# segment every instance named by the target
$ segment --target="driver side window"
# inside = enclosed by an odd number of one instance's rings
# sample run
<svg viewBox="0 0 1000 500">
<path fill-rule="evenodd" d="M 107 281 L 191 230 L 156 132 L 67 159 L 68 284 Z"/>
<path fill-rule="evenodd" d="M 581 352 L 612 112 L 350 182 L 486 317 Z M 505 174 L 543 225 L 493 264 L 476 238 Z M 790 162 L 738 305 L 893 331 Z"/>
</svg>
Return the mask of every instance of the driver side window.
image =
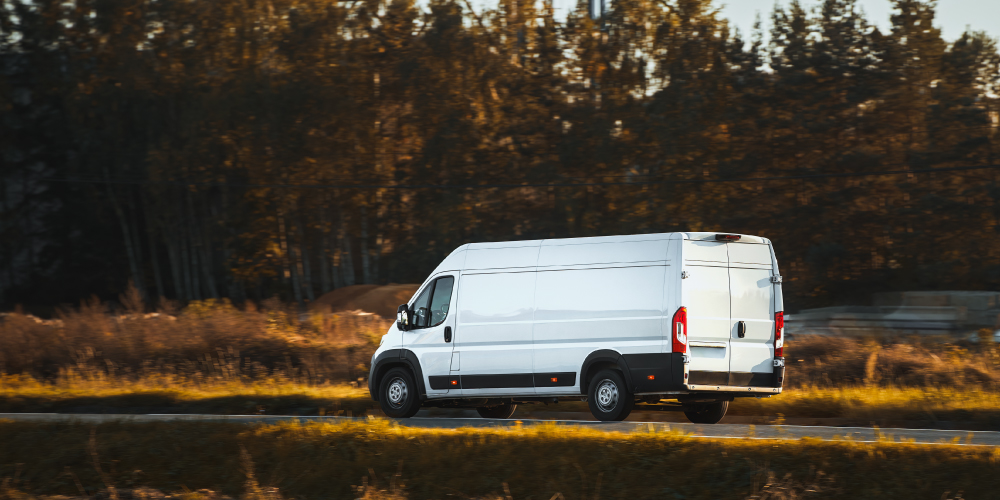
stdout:
<svg viewBox="0 0 1000 500">
<path fill-rule="evenodd" d="M 440 325 L 447 317 L 454 284 L 454 276 L 445 276 L 437 279 L 428 286 L 424 290 L 413 303 L 414 316 L 413 325 L 415 329 L 432 327 Z"/>
</svg>

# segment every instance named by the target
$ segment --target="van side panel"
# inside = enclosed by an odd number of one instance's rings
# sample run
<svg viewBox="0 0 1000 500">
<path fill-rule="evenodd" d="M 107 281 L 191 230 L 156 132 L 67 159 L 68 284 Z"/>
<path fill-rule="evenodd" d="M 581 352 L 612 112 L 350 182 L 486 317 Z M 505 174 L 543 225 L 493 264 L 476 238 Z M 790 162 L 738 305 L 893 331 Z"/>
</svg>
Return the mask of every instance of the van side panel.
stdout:
<svg viewBox="0 0 1000 500">
<path fill-rule="evenodd" d="M 456 354 L 461 360 L 460 370 L 452 372 L 452 376 L 461 376 L 462 395 L 489 394 L 530 394 L 534 392 L 532 380 L 532 323 L 534 308 L 535 272 L 463 273 L 460 279 L 457 324 L 453 342 Z"/>
<path fill-rule="evenodd" d="M 495 270 L 505 272 L 520 270 L 534 270 L 538 257 L 540 241 L 513 242 L 504 244 L 476 244 L 470 245 L 467 251 L 464 266 L 464 271 L 488 271 Z"/>
<path fill-rule="evenodd" d="M 579 371 L 582 362 L 591 352 L 601 349 L 613 349 L 623 354 L 638 353 L 659 353 L 662 342 L 661 326 L 663 282 L 665 266 L 650 266 L 538 272 L 534 334 L 534 371 L 538 373 Z M 544 393 L 559 392 L 554 388 Z"/>
</svg>

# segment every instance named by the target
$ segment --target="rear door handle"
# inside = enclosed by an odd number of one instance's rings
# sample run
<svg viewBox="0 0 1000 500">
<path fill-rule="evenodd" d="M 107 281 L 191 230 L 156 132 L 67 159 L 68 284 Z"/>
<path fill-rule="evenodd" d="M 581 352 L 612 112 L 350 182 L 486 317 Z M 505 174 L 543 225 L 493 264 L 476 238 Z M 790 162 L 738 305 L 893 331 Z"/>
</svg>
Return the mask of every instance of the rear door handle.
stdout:
<svg viewBox="0 0 1000 500">
<path fill-rule="evenodd" d="M 452 339 L 452 329 L 449 325 L 444 328 L 444 340 L 446 343 L 450 343 Z"/>
<path fill-rule="evenodd" d="M 739 338 L 745 338 L 746 330 L 746 325 L 744 321 L 739 321 L 737 327 L 737 334 Z"/>
</svg>

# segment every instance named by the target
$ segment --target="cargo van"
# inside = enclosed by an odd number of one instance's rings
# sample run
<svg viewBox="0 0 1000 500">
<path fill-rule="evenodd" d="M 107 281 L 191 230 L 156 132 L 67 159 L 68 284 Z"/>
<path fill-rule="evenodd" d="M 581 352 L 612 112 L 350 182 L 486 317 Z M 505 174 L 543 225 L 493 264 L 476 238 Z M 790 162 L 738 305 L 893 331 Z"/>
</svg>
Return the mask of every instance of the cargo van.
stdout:
<svg viewBox="0 0 1000 500">
<path fill-rule="evenodd" d="M 397 317 L 372 359 L 368 383 L 371 396 L 389 417 L 411 418 L 421 407 L 475 408 L 483 418 L 510 418 L 518 404 L 586 400 L 597 420 L 624 420 L 633 409 L 683 411 L 693 423 L 718 423 L 735 397 L 767 397 L 781 393 L 784 373 L 782 281 L 770 240 L 743 234 L 667 233 L 641 235 L 465 244 L 443 260 L 407 303 L 399 306 Z"/>
</svg>

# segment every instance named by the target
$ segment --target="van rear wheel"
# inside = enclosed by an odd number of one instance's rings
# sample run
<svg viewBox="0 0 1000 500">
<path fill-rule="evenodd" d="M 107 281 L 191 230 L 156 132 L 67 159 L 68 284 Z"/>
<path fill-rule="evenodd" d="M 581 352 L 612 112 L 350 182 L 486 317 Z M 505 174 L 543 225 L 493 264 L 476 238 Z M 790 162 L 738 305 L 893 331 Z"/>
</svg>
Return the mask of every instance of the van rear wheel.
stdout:
<svg viewBox="0 0 1000 500">
<path fill-rule="evenodd" d="M 719 401 L 717 402 L 699 405 L 683 412 L 692 423 L 705 424 L 715 424 L 721 421 L 725 415 L 729 405 L 729 401 Z"/>
<path fill-rule="evenodd" d="M 621 421 L 626 419 L 634 407 L 634 396 L 628 389 L 623 376 L 617 371 L 607 369 L 601 371 L 591 379 L 588 389 L 588 404 L 594 417 L 602 421 Z"/>
<path fill-rule="evenodd" d="M 499 405 L 484 407 L 478 407 L 477 411 L 481 417 L 489 419 L 507 419 L 512 416 L 516 409 L 517 405 L 509 401 Z"/>
<path fill-rule="evenodd" d="M 382 378 L 379 390 L 379 403 L 382 410 L 387 416 L 395 418 L 410 418 L 419 411 L 420 403 L 413 375 L 406 369 L 398 367 L 389 370 Z"/>
</svg>

